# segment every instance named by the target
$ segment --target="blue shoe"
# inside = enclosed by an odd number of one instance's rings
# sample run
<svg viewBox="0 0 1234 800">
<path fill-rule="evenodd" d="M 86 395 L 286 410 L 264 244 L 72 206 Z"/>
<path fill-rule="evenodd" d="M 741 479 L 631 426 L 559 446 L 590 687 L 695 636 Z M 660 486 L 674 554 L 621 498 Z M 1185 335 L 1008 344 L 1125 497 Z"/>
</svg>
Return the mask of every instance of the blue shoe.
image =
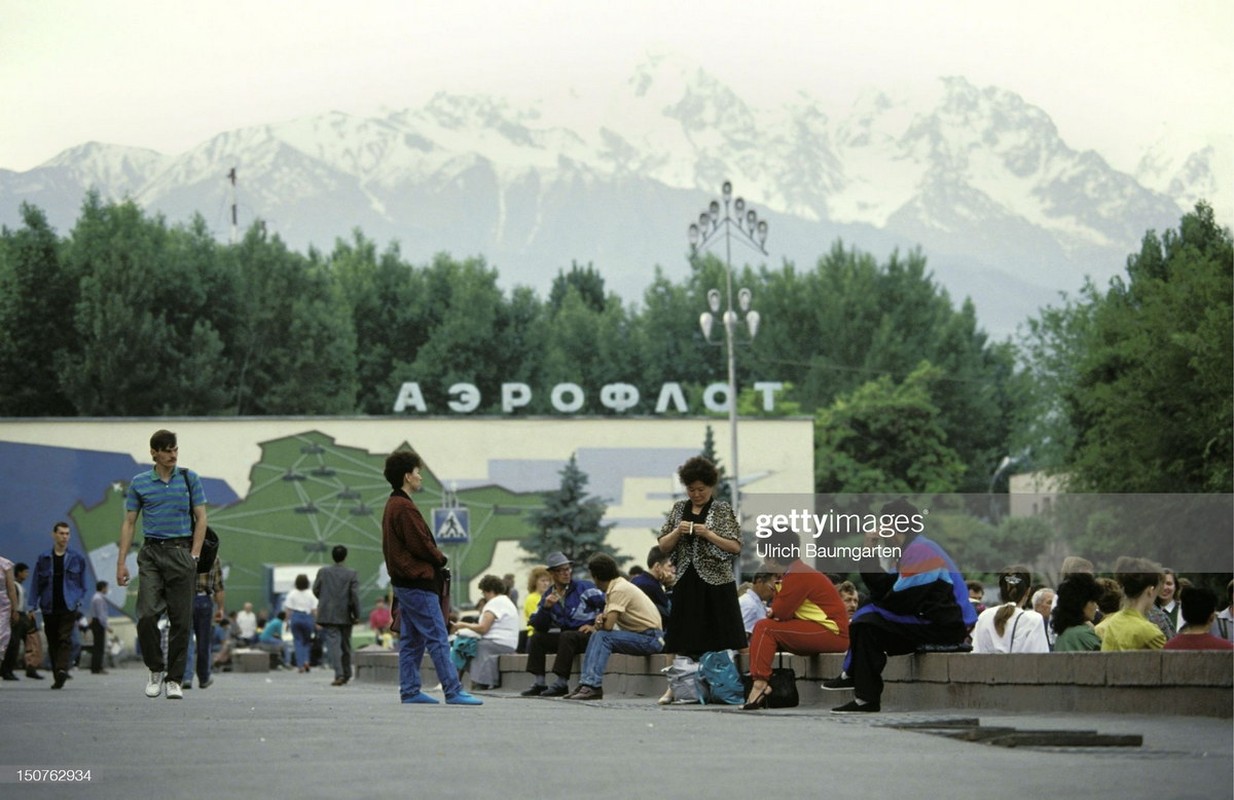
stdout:
<svg viewBox="0 0 1234 800">
<path fill-rule="evenodd" d="M 422 692 L 417 692 L 417 693 L 406 698 L 403 698 L 401 702 L 404 704 L 439 704 L 438 700 Z"/>
<path fill-rule="evenodd" d="M 456 694 L 446 698 L 446 703 L 452 705 L 469 705 L 476 706 L 483 705 L 483 701 L 477 698 L 465 691 L 460 691 Z"/>
</svg>

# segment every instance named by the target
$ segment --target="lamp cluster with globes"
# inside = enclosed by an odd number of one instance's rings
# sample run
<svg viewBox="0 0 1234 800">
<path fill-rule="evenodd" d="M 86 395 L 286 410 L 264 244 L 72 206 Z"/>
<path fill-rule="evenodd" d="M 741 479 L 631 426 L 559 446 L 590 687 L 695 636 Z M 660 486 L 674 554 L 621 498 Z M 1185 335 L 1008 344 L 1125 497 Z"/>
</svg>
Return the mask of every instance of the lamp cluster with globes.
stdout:
<svg viewBox="0 0 1234 800">
<path fill-rule="evenodd" d="M 768 225 L 740 196 L 734 199 L 731 180 L 722 184 L 722 202 L 714 198 L 699 216 L 697 223 L 689 224 L 688 237 L 693 255 L 719 242 L 722 236 L 725 245 L 726 291 L 723 296 L 718 288 L 711 288 L 707 294 L 708 310 L 700 314 L 699 323 L 704 336 L 709 343 L 717 318 L 722 322 L 727 353 L 731 460 L 731 495 L 734 511 L 740 520 L 739 497 L 737 419 L 737 395 L 735 357 L 736 335 L 739 323 L 743 317 L 751 341 L 758 334 L 760 314 L 751 308 L 752 292 L 744 287 L 737 292 L 736 301 L 741 317 L 734 307 L 733 276 L 731 250 L 734 239 L 767 256 L 765 245 L 768 234 Z"/>
</svg>

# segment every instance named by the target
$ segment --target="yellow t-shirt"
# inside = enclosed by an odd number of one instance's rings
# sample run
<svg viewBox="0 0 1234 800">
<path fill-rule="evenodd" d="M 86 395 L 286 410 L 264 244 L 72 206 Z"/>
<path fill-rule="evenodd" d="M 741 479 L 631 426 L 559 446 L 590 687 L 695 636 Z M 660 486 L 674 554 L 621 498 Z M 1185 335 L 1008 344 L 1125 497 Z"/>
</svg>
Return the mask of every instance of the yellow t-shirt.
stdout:
<svg viewBox="0 0 1234 800">
<path fill-rule="evenodd" d="M 523 606 L 523 623 L 526 624 L 531 616 L 538 608 L 542 595 L 538 592 L 530 592 L 524 601 Z M 534 628 L 527 624 L 527 630 L 529 636 L 534 634 Z"/>
<path fill-rule="evenodd" d="M 1102 652 L 1153 649 L 1162 649 L 1166 641 L 1166 636 L 1160 629 L 1137 610 L 1130 608 L 1125 608 L 1105 618 L 1096 626 L 1096 630 L 1102 641 L 1101 648 Z"/>
</svg>

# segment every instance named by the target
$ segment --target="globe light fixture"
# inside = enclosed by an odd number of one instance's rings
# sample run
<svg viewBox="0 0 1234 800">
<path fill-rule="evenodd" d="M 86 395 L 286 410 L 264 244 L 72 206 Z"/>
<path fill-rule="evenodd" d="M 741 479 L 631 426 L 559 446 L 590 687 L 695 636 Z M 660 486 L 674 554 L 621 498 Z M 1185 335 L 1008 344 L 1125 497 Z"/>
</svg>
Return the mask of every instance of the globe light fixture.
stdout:
<svg viewBox="0 0 1234 800">
<path fill-rule="evenodd" d="M 760 314 L 752 308 L 752 291 L 744 287 L 737 292 L 737 312 L 734 308 L 733 277 L 731 250 L 733 240 L 743 243 L 766 256 L 765 244 L 768 234 L 768 224 L 740 197 L 733 199 L 732 181 L 725 181 L 722 186 L 722 200 L 713 199 L 699 216 L 697 224 L 691 224 L 687 230 L 692 256 L 723 239 L 725 250 L 726 284 L 724 295 L 717 287 L 706 292 L 709 311 L 700 314 L 699 322 L 704 338 L 710 343 L 721 344 L 710 339 L 717 319 L 722 323 L 727 358 L 731 469 L 730 482 L 732 503 L 736 517 L 740 520 L 737 399 L 735 347 L 739 343 L 735 334 L 743 321 L 748 333 L 747 344 L 758 334 Z"/>
</svg>

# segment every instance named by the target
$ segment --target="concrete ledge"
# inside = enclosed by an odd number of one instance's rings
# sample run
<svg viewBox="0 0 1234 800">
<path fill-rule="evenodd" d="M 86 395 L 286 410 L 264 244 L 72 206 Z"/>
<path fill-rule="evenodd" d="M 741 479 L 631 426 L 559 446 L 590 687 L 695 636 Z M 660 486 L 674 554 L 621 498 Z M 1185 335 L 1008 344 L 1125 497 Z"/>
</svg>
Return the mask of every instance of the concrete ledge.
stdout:
<svg viewBox="0 0 1234 800">
<path fill-rule="evenodd" d="M 885 683 L 884 706 L 894 710 L 951 708 L 1038 711 L 1160 713 L 1229 718 L 1234 715 L 1234 653 L 1217 651 L 1199 652 L 1138 651 L 1114 653 L 1061 653 L 1005 655 L 976 655 L 968 653 L 930 653 L 891 658 L 883 675 Z M 605 678 L 604 692 L 614 696 L 659 697 L 667 686 L 661 670 L 673 661 L 669 655 L 637 656 L 616 654 L 611 658 Z M 805 656 L 782 654 L 782 664 L 796 670 L 802 705 L 826 704 L 845 695 L 821 692 L 817 682 L 840 674 L 844 656 L 840 654 Z M 365 647 L 353 656 L 357 681 L 398 683 L 397 652 Z M 502 692 L 518 692 L 531 685 L 524 655 L 501 655 Z M 431 663 L 426 657 L 422 669 L 426 686 L 438 682 Z M 748 654 L 738 656 L 738 669 L 748 673 Z M 572 673 L 576 680 L 582 658 L 576 660 Z"/>
</svg>

